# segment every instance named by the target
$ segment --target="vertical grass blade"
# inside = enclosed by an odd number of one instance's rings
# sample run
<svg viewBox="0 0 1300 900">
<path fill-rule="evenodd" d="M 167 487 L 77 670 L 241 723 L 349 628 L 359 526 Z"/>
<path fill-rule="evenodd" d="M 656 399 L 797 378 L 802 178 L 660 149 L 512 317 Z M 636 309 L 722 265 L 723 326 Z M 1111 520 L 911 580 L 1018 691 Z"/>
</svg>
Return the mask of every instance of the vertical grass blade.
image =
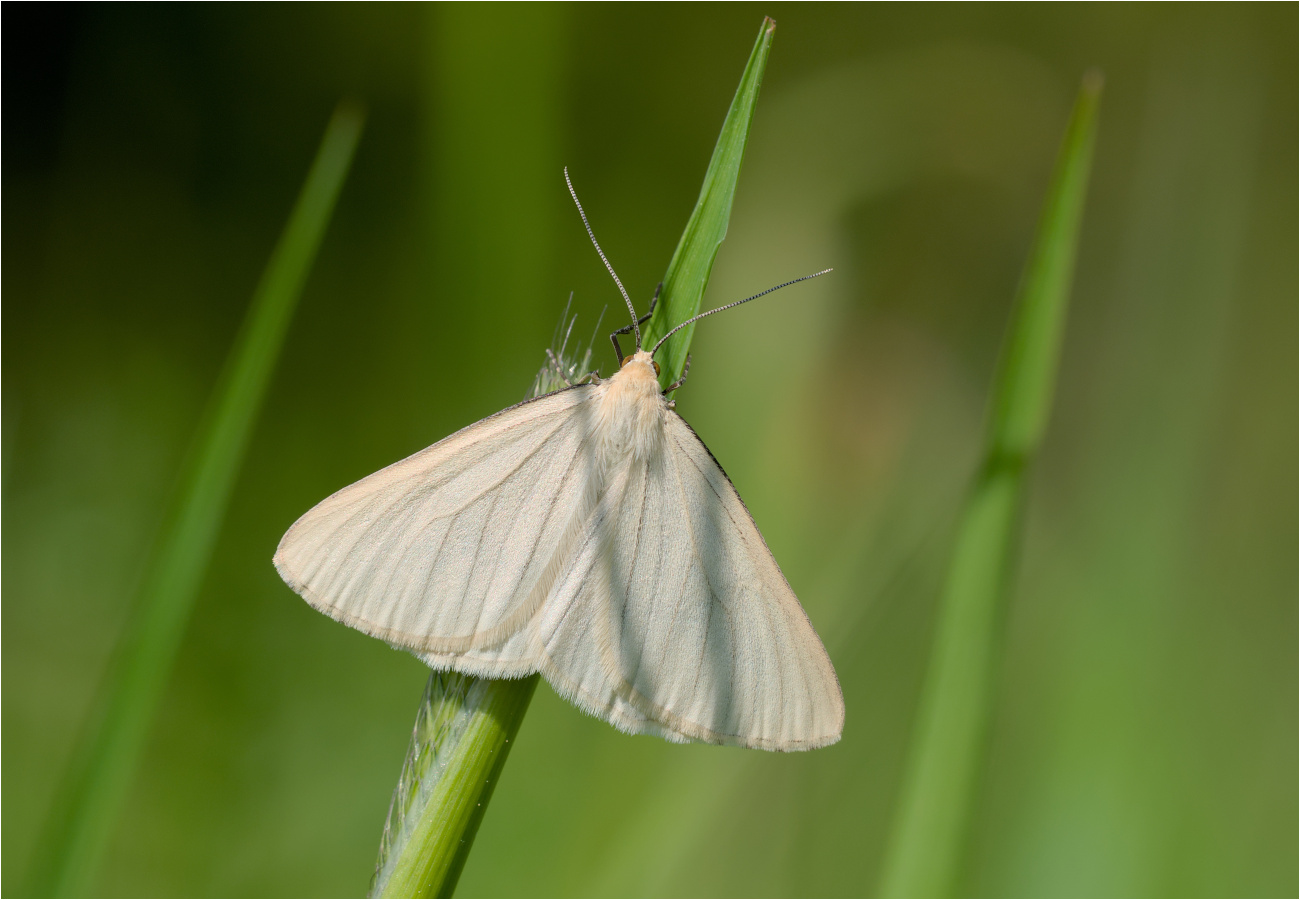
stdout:
<svg viewBox="0 0 1300 900">
<path fill-rule="evenodd" d="M 37 857 L 33 893 L 66 896 L 85 895 L 109 839 L 170 672 L 223 519 L 248 441 L 292 315 L 350 166 L 364 120 L 361 111 L 345 102 L 334 113 L 297 202 L 259 283 L 188 458 L 175 500 L 144 578 L 133 614 L 121 639 L 93 719 L 73 757 L 69 774 Z"/>
<path fill-rule="evenodd" d="M 643 334 L 643 345 L 650 348 L 675 325 L 697 314 L 720 246 L 726 235 L 736 186 L 776 25 L 772 18 L 765 18 L 720 133 L 707 169 L 699 197 L 666 272 L 660 301 Z M 661 368 L 660 383 L 665 387 L 677 380 L 683 369 L 695 326 L 690 325 L 677 333 L 662 349 L 658 358 Z"/>
<path fill-rule="evenodd" d="M 537 683 L 538 676 L 512 681 L 489 681 L 451 673 L 433 673 L 421 704 L 401 776 L 393 795 L 370 897 L 451 897 L 494 787 Z M 720 245 L 725 236 L 740 167 L 775 26 L 771 19 L 765 19 L 718 139 L 699 198 L 669 266 L 663 295 L 642 344 L 696 313 Z M 665 386 L 678 376 L 683 368 L 693 328 L 686 328 L 665 348 L 671 361 L 662 365 Z M 589 347 L 585 359 L 566 356 L 554 347 L 569 377 L 589 372 Z M 534 396 L 561 386 L 550 368 L 543 370 L 534 386 Z"/>
<path fill-rule="evenodd" d="M 884 861 L 881 891 L 885 896 L 943 896 L 954 890 L 973 800 L 975 782 L 992 705 L 1000 622 L 1019 533 L 1019 519 L 1026 474 L 1048 421 L 1091 162 L 1101 87 L 1099 74 L 1085 77 L 1063 142 L 1022 284 L 994 385 L 986 456 L 963 514 L 941 602 L 934 646 L 926 677 L 899 804 Z"/>
</svg>

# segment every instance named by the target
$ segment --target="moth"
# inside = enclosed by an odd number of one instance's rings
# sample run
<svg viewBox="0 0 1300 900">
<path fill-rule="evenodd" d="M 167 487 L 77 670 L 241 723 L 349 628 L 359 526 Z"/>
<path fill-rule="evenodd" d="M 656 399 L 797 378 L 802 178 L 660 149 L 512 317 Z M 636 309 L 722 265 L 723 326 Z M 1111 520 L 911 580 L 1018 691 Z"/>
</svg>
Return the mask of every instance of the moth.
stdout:
<svg viewBox="0 0 1300 900">
<path fill-rule="evenodd" d="M 679 323 L 650 350 L 644 349 L 635 308 L 593 234 L 566 170 L 565 176 L 587 232 L 627 303 L 632 322 L 610 335 L 620 367 L 608 379 L 597 376 L 503 410 L 339 491 L 307 512 L 284 534 L 273 561 L 286 583 L 320 612 L 417 656 L 431 667 L 499 680 L 541 673 L 559 694 L 627 733 L 782 751 L 813 749 L 840 739 L 845 704 L 828 654 L 736 490 L 714 457 L 667 397 L 685 382 L 690 357 L 679 380 L 661 391 L 655 354 L 675 332 L 699 319 L 816 275 L 810 275 Z M 617 337 L 633 333 L 636 350 L 624 357 Z"/>
</svg>

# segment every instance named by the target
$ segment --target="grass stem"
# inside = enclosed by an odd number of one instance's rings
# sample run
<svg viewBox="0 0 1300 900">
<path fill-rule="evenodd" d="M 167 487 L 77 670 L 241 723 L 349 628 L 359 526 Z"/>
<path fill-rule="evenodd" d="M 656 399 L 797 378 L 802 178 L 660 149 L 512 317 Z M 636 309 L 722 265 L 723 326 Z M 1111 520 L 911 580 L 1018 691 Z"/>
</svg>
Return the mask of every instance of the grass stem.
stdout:
<svg viewBox="0 0 1300 900">
<path fill-rule="evenodd" d="M 887 896 L 943 896 L 954 892 L 973 802 L 978 770 L 992 709 L 1002 617 L 1020 530 L 1020 517 L 1027 470 L 1039 446 L 1049 416 L 1088 181 L 1101 87 L 1099 74 L 1085 77 L 1063 142 L 1016 305 L 993 390 L 986 456 L 963 513 L 941 602 L 936 637 L 925 681 L 899 806 L 885 855 L 881 893 Z"/>
</svg>

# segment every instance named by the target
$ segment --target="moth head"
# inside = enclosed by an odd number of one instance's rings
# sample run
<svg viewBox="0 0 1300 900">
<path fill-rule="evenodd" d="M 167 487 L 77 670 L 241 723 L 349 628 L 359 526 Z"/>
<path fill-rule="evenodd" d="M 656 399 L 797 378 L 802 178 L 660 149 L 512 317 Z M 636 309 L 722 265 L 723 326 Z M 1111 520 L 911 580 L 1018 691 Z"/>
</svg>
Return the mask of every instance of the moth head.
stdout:
<svg viewBox="0 0 1300 900">
<path fill-rule="evenodd" d="M 639 350 L 623 359 L 620 368 L 625 368 L 631 364 L 636 363 L 645 366 L 652 367 L 656 379 L 661 371 L 658 362 L 652 358 L 649 352 L 643 350 Z"/>
<path fill-rule="evenodd" d="M 639 375 L 653 373 L 655 378 L 659 378 L 659 365 L 647 350 L 639 350 L 624 357 L 619 369 L 628 369 L 628 375 L 632 375 L 638 366 L 644 371 L 635 373 Z"/>
</svg>

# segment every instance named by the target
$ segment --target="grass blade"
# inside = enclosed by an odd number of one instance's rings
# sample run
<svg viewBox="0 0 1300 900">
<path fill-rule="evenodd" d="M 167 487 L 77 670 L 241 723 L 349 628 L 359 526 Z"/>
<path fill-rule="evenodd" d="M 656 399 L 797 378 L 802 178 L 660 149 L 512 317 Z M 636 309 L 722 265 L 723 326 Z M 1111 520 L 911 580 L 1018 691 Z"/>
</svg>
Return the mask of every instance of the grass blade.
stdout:
<svg viewBox="0 0 1300 900">
<path fill-rule="evenodd" d="M 885 896 L 941 896 L 953 892 L 973 799 L 975 778 L 993 705 L 992 689 L 1001 616 L 1019 533 L 1019 519 L 1027 469 L 1038 447 L 1049 415 L 1093 148 L 1101 86 L 1099 75 L 1086 76 L 1064 139 L 1019 295 L 993 392 L 986 457 L 963 514 L 940 607 L 938 625 L 898 808 L 885 857 L 881 891 Z"/>
<path fill-rule="evenodd" d="M 333 115 L 294 209 L 258 285 L 194 444 L 158 545 L 143 580 L 135 611 L 122 637 L 96 713 L 74 755 L 66 784 L 38 854 L 35 894 L 86 895 L 110 835 L 164 689 L 227 508 L 228 501 L 292 315 L 352 161 L 364 118 L 359 109 L 345 102 Z"/>
<path fill-rule="evenodd" d="M 720 246 L 726 235 L 736 186 L 776 25 L 771 18 L 765 17 L 708 165 L 699 197 L 666 272 L 660 301 L 643 334 L 643 346 L 650 348 L 676 324 L 687 320 L 697 314 Z M 666 344 L 657 358 L 661 366 L 660 383 L 666 387 L 678 379 L 684 367 L 695 325 L 690 325 L 680 331 Z"/>
<path fill-rule="evenodd" d="M 433 673 L 421 704 L 403 771 L 393 797 L 370 895 L 378 897 L 451 896 L 488 802 L 537 683 L 538 676 L 512 681 L 487 681 L 457 674 Z M 771 19 L 765 19 L 718 139 L 699 198 L 669 266 L 663 294 L 642 343 L 650 347 L 651 335 L 662 334 L 697 311 L 720 245 L 725 236 L 740 167 L 775 26 Z M 671 353 L 661 375 L 665 386 L 676 378 L 684 364 L 693 328 L 684 329 L 664 351 Z M 559 387 L 545 368 L 534 387 L 534 395 Z M 589 363 L 564 357 L 564 368 L 571 374 L 586 373 Z"/>
</svg>

